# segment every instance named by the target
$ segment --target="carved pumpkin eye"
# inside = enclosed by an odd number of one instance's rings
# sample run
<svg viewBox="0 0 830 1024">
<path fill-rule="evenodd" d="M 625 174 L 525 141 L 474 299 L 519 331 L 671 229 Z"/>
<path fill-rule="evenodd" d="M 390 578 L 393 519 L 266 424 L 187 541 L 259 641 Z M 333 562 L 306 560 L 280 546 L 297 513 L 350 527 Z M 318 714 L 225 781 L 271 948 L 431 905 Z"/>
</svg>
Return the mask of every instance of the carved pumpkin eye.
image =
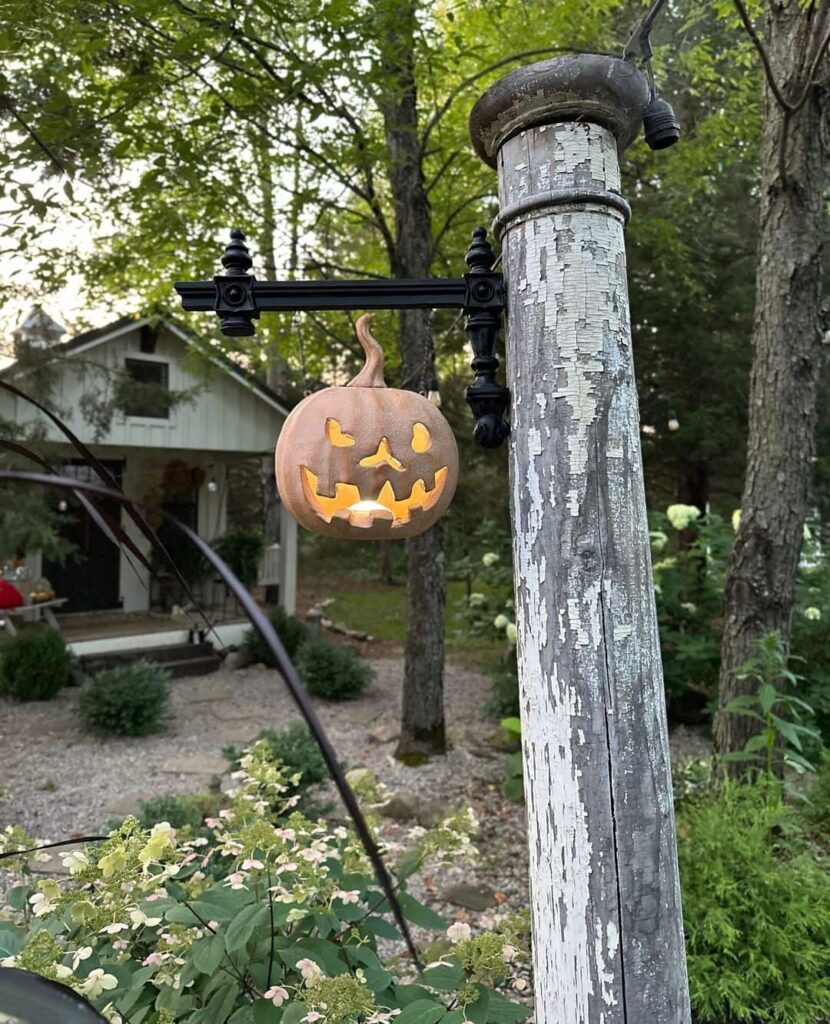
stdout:
<svg viewBox="0 0 830 1024">
<path fill-rule="evenodd" d="M 350 447 L 355 445 L 355 438 L 343 432 L 340 423 L 335 418 L 327 418 L 325 425 L 325 432 L 327 440 L 333 445 L 337 447 Z"/>
<path fill-rule="evenodd" d="M 411 442 L 412 449 L 417 453 L 426 453 L 432 446 L 432 438 L 428 429 L 422 422 L 415 422 L 413 425 L 413 434 Z"/>
</svg>

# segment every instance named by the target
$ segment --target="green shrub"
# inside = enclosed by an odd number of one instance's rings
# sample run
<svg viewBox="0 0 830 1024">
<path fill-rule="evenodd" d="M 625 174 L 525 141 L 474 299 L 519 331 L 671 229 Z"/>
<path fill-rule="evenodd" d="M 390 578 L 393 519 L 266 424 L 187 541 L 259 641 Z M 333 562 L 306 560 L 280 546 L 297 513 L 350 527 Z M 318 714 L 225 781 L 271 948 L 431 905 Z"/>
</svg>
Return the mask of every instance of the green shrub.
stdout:
<svg viewBox="0 0 830 1024">
<path fill-rule="evenodd" d="M 227 564 L 247 589 L 255 585 L 258 577 L 259 567 L 266 545 L 265 535 L 260 530 L 245 531 L 240 530 L 227 533 L 213 542 L 212 547 Z"/>
<path fill-rule="evenodd" d="M 486 712 L 496 718 L 501 719 L 507 717 L 518 717 L 520 712 L 519 686 L 518 682 L 517 669 L 514 656 L 512 660 L 506 659 L 504 664 L 492 673 L 492 685 L 489 699 L 485 707 Z"/>
<path fill-rule="evenodd" d="M 830 850 L 830 750 L 824 750 L 819 764 L 807 792 L 807 800 L 800 809 L 800 815 L 806 826 L 810 831 L 821 839 Z"/>
<path fill-rule="evenodd" d="M 141 813 L 139 817 L 142 828 L 150 829 L 160 821 L 167 821 L 173 828 L 180 829 L 189 827 L 194 834 L 199 832 L 206 816 L 215 815 L 222 803 L 222 794 L 210 792 L 187 794 L 164 794 L 141 802 Z"/>
<path fill-rule="evenodd" d="M 328 779 L 328 770 L 315 740 L 307 726 L 302 722 L 293 722 L 282 730 L 267 729 L 260 731 L 256 741 L 265 741 L 271 757 L 285 766 L 289 780 L 286 792 L 288 796 L 300 795 L 299 809 L 308 815 L 321 810 L 308 800 L 308 790 Z M 226 747 L 223 752 L 232 770 L 238 770 L 241 752 L 233 747 Z M 301 772 L 301 777 L 296 786 L 290 781 L 290 777 Z"/>
<path fill-rule="evenodd" d="M 293 661 L 300 647 L 308 637 L 308 629 L 304 622 L 296 617 L 288 615 L 282 607 L 278 606 L 268 610 L 269 619 L 285 648 L 289 658 Z M 253 661 L 274 667 L 276 663 L 270 650 L 256 630 L 250 629 L 246 633 L 243 643 L 243 649 Z"/>
<path fill-rule="evenodd" d="M 729 786 L 716 797 L 682 803 L 678 815 L 678 846 L 691 997 L 699 1024 L 724 1024 L 738 1021 L 756 1024 L 816 1024 L 830 1016 L 830 871 L 806 842 L 793 810 L 781 802 L 779 784 L 764 781 L 751 785 Z"/>
<path fill-rule="evenodd" d="M 526 918 L 502 918 L 497 927 L 443 947 L 441 968 L 425 972 L 414 986 L 411 960 L 405 955 L 386 900 L 379 898 L 377 881 L 352 830 L 311 821 L 291 811 L 285 798 L 286 770 L 269 759 L 266 743 L 257 743 L 244 758 L 235 793 L 199 838 L 176 835 L 169 824 L 156 823 L 149 833 L 131 816 L 104 841 L 75 850 L 66 858 L 75 883 L 63 887 L 51 878 L 33 878 L 28 856 L 16 862 L 22 884 L 12 887 L 0 930 L 0 971 L 9 966 L 40 973 L 87 997 L 98 1010 L 134 1021 L 202 1024 L 299 1022 L 311 1013 L 330 1024 L 389 1019 L 389 1009 L 405 1006 L 406 1020 L 517 1024 L 529 1016 L 531 1008 L 508 1001 L 497 989 L 508 991 L 521 961 L 514 953 L 527 929 Z M 414 874 L 438 863 L 470 861 L 475 818 L 462 809 L 424 835 L 410 836 L 399 860 L 388 859 L 393 882 L 408 920 L 437 939 L 450 923 L 407 891 Z M 33 842 L 18 828 L 0 836 L 0 851 L 26 849 Z M 376 794 L 377 780 L 364 776 L 358 794 Z M 61 1010 L 38 1020 L 62 1020 Z"/>
<path fill-rule="evenodd" d="M 0 663 L 0 687 L 3 693 L 23 701 L 44 700 L 52 699 L 61 688 L 69 684 L 72 664 L 71 655 L 61 635 L 52 629 L 44 629 L 20 634 L 3 645 Z"/>
<path fill-rule="evenodd" d="M 374 669 L 352 648 L 334 644 L 321 636 L 313 636 L 308 638 L 300 648 L 295 661 L 297 670 L 305 686 L 312 695 L 329 700 L 342 700 L 357 695 L 374 678 Z"/>
<path fill-rule="evenodd" d="M 159 730 L 167 708 L 170 674 L 166 669 L 145 660 L 128 665 L 100 672 L 86 680 L 81 689 L 79 711 L 85 723 L 98 732 L 129 736 L 143 735 Z"/>
</svg>

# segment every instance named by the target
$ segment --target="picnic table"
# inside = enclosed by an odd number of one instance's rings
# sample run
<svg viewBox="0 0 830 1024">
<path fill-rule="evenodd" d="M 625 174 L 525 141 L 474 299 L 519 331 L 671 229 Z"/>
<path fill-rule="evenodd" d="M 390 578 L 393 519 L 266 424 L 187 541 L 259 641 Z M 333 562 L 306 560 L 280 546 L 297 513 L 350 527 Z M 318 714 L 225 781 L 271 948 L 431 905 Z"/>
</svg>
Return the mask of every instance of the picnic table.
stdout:
<svg viewBox="0 0 830 1024">
<path fill-rule="evenodd" d="M 34 612 L 42 613 L 47 625 L 51 628 L 59 632 L 61 628 L 53 609 L 63 606 L 67 602 L 68 598 L 55 598 L 48 601 L 39 602 L 10 609 L 0 609 L 0 623 L 12 637 L 16 636 L 18 631 L 12 620 L 13 617 L 23 617 Z"/>
</svg>

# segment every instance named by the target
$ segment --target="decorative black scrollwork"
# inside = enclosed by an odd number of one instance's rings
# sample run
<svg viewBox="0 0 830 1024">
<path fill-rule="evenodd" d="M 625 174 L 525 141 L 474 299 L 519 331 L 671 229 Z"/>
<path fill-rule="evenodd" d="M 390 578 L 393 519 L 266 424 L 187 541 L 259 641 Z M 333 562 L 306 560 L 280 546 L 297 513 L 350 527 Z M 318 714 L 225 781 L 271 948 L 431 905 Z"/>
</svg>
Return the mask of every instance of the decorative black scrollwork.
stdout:
<svg viewBox="0 0 830 1024">
<path fill-rule="evenodd" d="M 471 365 L 475 375 L 474 383 L 467 388 L 465 397 L 473 412 L 476 422 L 474 433 L 475 440 L 485 448 L 499 447 L 509 433 L 509 425 L 504 418 L 509 402 L 509 390 L 496 382 L 495 377 L 500 362 L 495 355 L 495 347 L 504 309 L 503 276 L 492 269 L 496 259 L 484 228 L 477 228 L 473 233 L 473 240 L 464 259 L 471 270 L 465 276 L 468 286 L 468 297 L 464 307 L 466 315 L 465 328 L 469 336 L 474 355 Z"/>
<path fill-rule="evenodd" d="M 467 399 L 477 420 L 473 436 L 485 447 L 497 447 L 510 432 L 504 417 L 509 401 L 509 391 L 494 380 L 499 364 L 494 352 L 504 309 L 503 275 L 493 270 L 494 256 L 484 228 L 477 228 L 465 258 L 470 271 L 461 278 L 288 281 L 259 281 L 250 273 L 252 261 L 242 230 L 234 228 L 221 260 L 225 272 L 210 281 L 175 283 L 184 308 L 191 311 L 214 311 L 220 318 L 221 333 L 231 337 L 252 336 L 255 332 L 254 320 L 267 311 L 461 308 L 466 317 L 465 326 L 473 348 L 474 383 L 467 389 Z"/>
</svg>

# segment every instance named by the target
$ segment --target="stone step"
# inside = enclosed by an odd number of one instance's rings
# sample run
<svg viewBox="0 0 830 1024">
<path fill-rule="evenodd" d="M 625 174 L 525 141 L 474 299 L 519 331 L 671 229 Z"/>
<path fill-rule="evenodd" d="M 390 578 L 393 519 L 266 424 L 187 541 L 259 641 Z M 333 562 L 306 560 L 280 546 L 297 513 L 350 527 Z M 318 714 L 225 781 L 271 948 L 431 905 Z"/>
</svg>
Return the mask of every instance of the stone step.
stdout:
<svg viewBox="0 0 830 1024">
<path fill-rule="evenodd" d="M 211 673 L 220 667 L 221 659 L 209 642 L 200 642 L 154 647 L 144 647 L 82 657 L 81 662 L 84 673 L 89 674 L 134 663 L 142 659 L 167 668 L 173 678 L 206 674 Z"/>
</svg>

